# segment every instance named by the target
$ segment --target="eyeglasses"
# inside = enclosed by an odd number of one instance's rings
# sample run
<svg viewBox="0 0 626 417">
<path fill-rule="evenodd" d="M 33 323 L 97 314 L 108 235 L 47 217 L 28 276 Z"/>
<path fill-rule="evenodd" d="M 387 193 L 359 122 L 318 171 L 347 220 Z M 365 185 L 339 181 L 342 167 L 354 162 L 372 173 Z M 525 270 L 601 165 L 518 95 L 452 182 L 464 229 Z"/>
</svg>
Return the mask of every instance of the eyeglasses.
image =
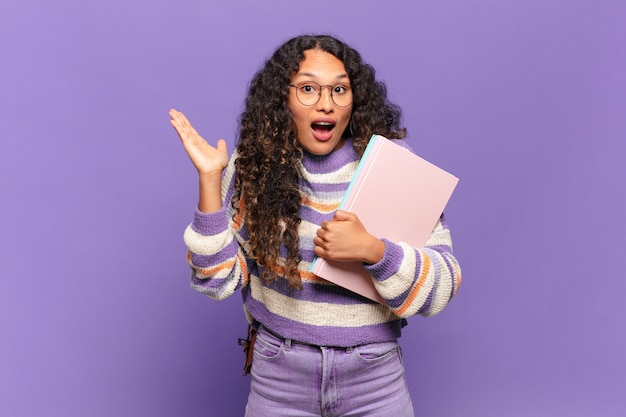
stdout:
<svg viewBox="0 0 626 417">
<path fill-rule="evenodd" d="M 339 83 L 334 85 L 321 85 L 315 82 L 310 81 L 306 81 L 295 85 L 289 85 L 296 89 L 296 97 L 300 103 L 306 106 L 311 106 L 316 104 L 321 98 L 323 88 L 328 86 L 333 102 L 339 107 L 346 107 L 352 104 L 352 92 L 350 84 Z"/>
</svg>

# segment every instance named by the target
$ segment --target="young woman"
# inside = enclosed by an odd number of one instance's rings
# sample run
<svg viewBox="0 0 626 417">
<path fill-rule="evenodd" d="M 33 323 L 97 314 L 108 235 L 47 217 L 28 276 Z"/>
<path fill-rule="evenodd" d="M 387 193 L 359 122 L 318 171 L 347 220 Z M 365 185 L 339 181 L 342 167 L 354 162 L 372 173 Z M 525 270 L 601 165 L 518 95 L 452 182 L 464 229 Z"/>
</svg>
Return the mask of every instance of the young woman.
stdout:
<svg viewBox="0 0 626 417">
<path fill-rule="evenodd" d="M 194 289 L 219 300 L 241 291 L 248 320 L 257 331 L 246 416 L 414 416 L 397 340 L 408 317 L 417 314 L 428 316 L 440 312 L 455 294 L 460 283 L 460 268 L 452 252 L 450 232 L 442 215 L 425 248 L 413 248 L 402 242 L 394 242 L 369 234 L 355 214 L 336 210 L 373 132 L 391 139 L 403 139 L 406 131 L 400 127 L 400 110 L 388 101 L 384 84 L 375 80 L 375 70 L 363 62 L 357 51 L 330 36 L 299 36 L 280 46 L 251 81 L 241 121 L 239 143 L 229 158 L 224 140 L 211 147 L 194 129 L 182 113 L 172 109 L 170 119 L 199 175 L 199 202 L 193 221 L 184 234 Z M 319 278 L 308 271 L 315 255 L 337 261 L 362 261 L 386 303 L 379 304 Z"/>
</svg>

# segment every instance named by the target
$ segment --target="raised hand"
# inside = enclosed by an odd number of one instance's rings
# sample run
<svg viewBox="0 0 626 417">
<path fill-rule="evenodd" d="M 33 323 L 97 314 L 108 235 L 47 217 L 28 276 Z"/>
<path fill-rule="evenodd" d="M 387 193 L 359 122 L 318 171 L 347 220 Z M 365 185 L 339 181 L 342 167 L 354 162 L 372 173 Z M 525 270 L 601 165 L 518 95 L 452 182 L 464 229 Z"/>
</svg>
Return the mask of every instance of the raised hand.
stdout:
<svg viewBox="0 0 626 417">
<path fill-rule="evenodd" d="M 222 207 L 221 190 L 222 173 L 228 163 L 229 158 L 226 143 L 223 139 L 218 140 L 215 147 L 212 146 L 198 134 L 186 117 L 180 112 L 172 109 L 169 113 L 171 119 L 170 122 L 178 134 L 183 145 L 188 155 L 198 172 L 199 178 L 199 196 L 198 209 L 203 212 L 210 213 L 220 210 Z"/>
<path fill-rule="evenodd" d="M 223 169 L 227 166 L 228 158 L 226 143 L 223 139 L 218 140 L 215 147 L 212 146 L 198 134 L 184 114 L 173 109 L 168 112 L 171 118 L 170 122 L 176 131 L 188 155 L 198 172 L 199 176 L 214 175 L 221 175 Z"/>
</svg>

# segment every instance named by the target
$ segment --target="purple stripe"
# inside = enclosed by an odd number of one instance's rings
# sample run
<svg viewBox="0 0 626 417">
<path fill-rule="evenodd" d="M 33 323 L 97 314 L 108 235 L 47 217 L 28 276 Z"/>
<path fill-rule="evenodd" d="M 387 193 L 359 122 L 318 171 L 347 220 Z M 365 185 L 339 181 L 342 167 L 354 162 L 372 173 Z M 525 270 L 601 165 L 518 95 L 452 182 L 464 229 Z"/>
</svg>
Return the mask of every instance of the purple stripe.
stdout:
<svg viewBox="0 0 626 417">
<path fill-rule="evenodd" d="M 385 244 L 385 250 L 382 260 L 376 264 L 364 266 L 376 280 L 382 282 L 399 271 L 404 255 L 402 248 L 397 244 L 386 239 L 382 239 Z"/>
<path fill-rule="evenodd" d="M 409 294 L 415 283 L 415 278 L 411 286 L 404 292 L 397 297 L 396 297 L 392 299 L 385 299 L 386 302 L 389 307 L 393 309 L 396 309 L 402 306 L 402 304 L 406 301 L 407 297 Z"/>
<path fill-rule="evenodd" d="M 430 245 L 425 248 L 433 250 L 440 253 L 452 252 L 450 251 L 452 251 L 449 245 Z"/>
<path fill-rule="evenodd" d="M 214 278 L 206 279 L 200 279 L 194 274 L 191 278 L 191 285 L 193 289 L 202 293 L 207 294 L 214 295 L 218 293 L 220 289 L 228 279 L 218 279 Z"/>
<path fill-rule="evenodd" d="M 330 154 L 322 156 L 312 155 L 305 152 L 302 162 L 308 171 L 313 174 L 323 173 L 323 174 L 335 172 L 351 162 L 359 160 L 360 158 L 353 148 L 351 141 L 347 141 L 342 148 L 342 152 L 331 152 Z"/>
<path fill-rule="evenodd" d="M 455 266 L 451 263 L 446 254 L 451 252 L 451 250 L 448 246 L 444 245 L 440 245 L 426 248 L 424 250 L 432 250 L 436 247 L 438 249 L 434 251 L 437 253 L 430 257 L 433 264 L 437 266 L 438 270 L 446 268 L 449 273 L 451 277 L 451 287 L 452 289 L 448 301 L 451 299 L 456 291 Z M 439 279 L 435 284 L 434 291 L 439 287 Z M 441 273 L 437 273 L 436 276 L 438 279 L 441 275 Z"/>
<path fill-rule="evenodd" d="M 310 249 L 302 249 L 302 247 L 300 251 L 302 258 L 303 262 L 312 262 L 314 258 L 315 255 L 312 243 Z"/>
<path fill-rule="evenodd" d="M 389 341 L 398 339 L 401 334 L 401 328 L 407 322 L 399 318 L 386 323 L 349 328 L 348 327 L 339 329 L 333 326 L 316 326 L 304 324 L 273 314 L 262 304 L 250 297 L 244 297 L 248 312 L 258 321 L 271 331 L 285 338 L 322 346 L 353 346 L 363 344 Z"/>
<path fill-rule="evenodd" d="M 300 215 L 302 220 L 309 222 L 313 224 L 320 225 L 323 221 L 327 221 L 331 219 L 334 213 L 334 211 L 330 213 L 321 213 L 313 209 L 308 206 L 303 205 L 300 209 Z"/>
<path fill-rule="evenodd" d="M 317 196 L 325 200 L 327 199 L 332 200 L 337 199 L 341 199 L 348 186 L 350 182 L 349 180 L 345 182 L 333 183 L 313 183 L 306 181 L 301 181 L 300 185 L 303 192 L 307 195 L 315 194 Z"/>
<path fill-rule="evenodd" d="M 194 215 L 194 219 L 191 228 L 196 232 L 205 236 L 214 235 L 220 233 L 228 228 L 228 218 L 225 214 L 225 209 L 223 208 L 219 211 L 212 213 L 205 213 L 201 212 L 196 208 Z"/>
<path fill-rule="evenodd" d="M 443 254 L 442 253 L 442 257 L 446 267 L 448 270 L 450 274 L 451 284 L 451 292 L 448 301 L 452 299 L 452 298 L 456 292 L 458 284 L 456 280 L 455 272 L 455 268 L 454 267 L 448 258 L 448 257 Z"/>
<path fill-rule="evenodd" d="M 430 293 L 424 303 L 419 309 L 417 312 L 417 314 L 423 315 L 431 310 L 432 301 L 434 297 L 434 293 Z"/>
<path fill-rule="evenodd" d="M 228 261 L 234 257 L 237 254 L 238 246 L 237 242 L 233 239 L 224 249 L 217 253 L 213 255 L 200 255 L 192 253 L 191 256 L 191 263 L 196 266 L 203 268 L 213 267 Z"/>
</svg>

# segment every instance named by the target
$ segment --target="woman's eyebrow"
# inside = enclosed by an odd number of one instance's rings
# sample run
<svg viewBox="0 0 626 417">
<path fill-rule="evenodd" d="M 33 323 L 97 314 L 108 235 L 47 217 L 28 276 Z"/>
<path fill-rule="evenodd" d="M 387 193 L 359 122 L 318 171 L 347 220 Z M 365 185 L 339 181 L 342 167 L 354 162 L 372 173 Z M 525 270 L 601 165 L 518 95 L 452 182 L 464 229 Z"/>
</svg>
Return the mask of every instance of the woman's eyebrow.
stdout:
<svg viewBox="0 0 626 417">
<path fill-rule="evenodd" d="M 295 77 L 305 77 L 318 78 L 318 75 L 313 73 L 307 72 L 302 72 L 304 73 L 299 73 L 295 74 Z M 349 78 L 348 74 L 346 73 L 342 73 L 344 74 L 340 74 L 335 77 L 335 80 L 341 80 L 339 79 Z"/>
</svg>

